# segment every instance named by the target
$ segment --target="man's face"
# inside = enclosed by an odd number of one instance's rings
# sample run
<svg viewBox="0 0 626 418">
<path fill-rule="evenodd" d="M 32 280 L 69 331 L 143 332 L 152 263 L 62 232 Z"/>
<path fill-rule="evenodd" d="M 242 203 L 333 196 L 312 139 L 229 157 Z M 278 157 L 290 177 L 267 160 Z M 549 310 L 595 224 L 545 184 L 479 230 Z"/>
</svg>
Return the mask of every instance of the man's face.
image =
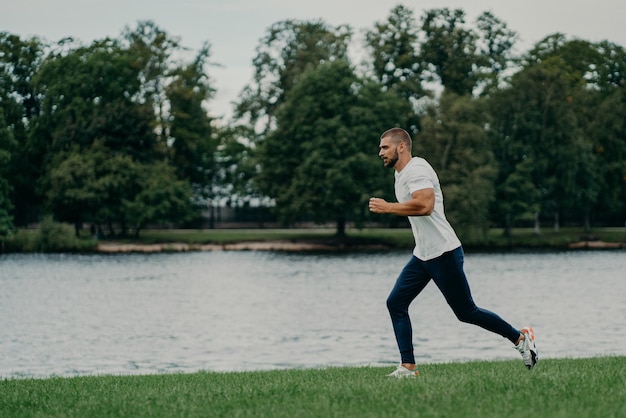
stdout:
<svg viewBox="0 0 626 418">
<path fill-rule="evenodd" d="M 385 167 L 389 168 L 393 168 L 397 162 L 399 158 L 398 149 L 398 144 L 396 144 L 387 137 L 381 139 L 379 147 L 379 156 L 383 161 Z"/>
</svg>

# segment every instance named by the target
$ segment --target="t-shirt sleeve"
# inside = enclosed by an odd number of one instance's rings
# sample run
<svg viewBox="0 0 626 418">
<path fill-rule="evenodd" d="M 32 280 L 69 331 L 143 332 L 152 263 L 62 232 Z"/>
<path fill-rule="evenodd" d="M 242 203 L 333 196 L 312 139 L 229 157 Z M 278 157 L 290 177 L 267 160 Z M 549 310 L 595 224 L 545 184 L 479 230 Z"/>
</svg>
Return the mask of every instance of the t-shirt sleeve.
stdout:
<svg viewBox="0 0 626 418">
<path fill-rule="evenodd" d="M 430 188 L 434 188 L 432 178 L 428 172 L 425 168 L 421 166 L 413 167 L 409 174 L 408 183 L 408 187 L 410 194 L 411 194 L 418 190 L 426 189 Z"/>
</svg>

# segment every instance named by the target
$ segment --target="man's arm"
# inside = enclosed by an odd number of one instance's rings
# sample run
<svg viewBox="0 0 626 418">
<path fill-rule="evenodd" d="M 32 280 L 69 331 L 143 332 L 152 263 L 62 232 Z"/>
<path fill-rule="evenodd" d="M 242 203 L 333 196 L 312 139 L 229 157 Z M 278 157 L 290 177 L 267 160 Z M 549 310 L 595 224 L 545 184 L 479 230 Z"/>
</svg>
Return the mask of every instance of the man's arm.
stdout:
<svg viewBox="0 0 626 418">
<path fill-rule="evenodd" d="M 370 211 L 376 213 L 384 213 L 393 214 L 401 216 L 427 216 L 431 214 L 434 209 L 435 201 L 435 195 L 433 187 L 419 190 L 412 193 L 412 199 L 405 202 L 392 203 L 380 198 L 370 198 L 369 205 Z"/>
</svg>

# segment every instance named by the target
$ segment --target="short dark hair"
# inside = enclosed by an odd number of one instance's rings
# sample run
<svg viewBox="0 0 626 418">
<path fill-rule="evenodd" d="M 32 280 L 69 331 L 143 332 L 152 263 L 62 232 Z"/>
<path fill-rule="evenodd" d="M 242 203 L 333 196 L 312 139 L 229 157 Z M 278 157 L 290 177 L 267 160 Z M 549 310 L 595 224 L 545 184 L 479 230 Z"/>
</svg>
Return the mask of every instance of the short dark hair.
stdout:
<svg viewBox="0 0 626 418">
<path fill-rule="evenodd" d="M 389 137 L 394 143 L 398 144 L 401 142 L 405 143 L 410 152 L 412 148 L 412 140 L 410 134 L 405 130 L 401 128 L 395 127 L 384 131 L 380 138 L 381 140 L 386 137 Z"/>
</svg>

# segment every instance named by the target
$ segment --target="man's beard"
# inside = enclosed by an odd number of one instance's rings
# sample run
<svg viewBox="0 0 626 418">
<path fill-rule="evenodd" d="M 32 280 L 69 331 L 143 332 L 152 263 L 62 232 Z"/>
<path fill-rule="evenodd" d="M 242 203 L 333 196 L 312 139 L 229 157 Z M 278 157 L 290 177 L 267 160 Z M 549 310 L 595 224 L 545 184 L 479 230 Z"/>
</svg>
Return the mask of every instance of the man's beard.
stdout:
<svg viewBox="0 0 626 418">
<path fill-rule="evenodd" d="M 397 162 L 399 158 L 399 156 L 396 149 L 395 155 L 390 159 L 386 162 L 384 162 L 384 166 L 387 168 L 393 168 Z"/>
</svg>

